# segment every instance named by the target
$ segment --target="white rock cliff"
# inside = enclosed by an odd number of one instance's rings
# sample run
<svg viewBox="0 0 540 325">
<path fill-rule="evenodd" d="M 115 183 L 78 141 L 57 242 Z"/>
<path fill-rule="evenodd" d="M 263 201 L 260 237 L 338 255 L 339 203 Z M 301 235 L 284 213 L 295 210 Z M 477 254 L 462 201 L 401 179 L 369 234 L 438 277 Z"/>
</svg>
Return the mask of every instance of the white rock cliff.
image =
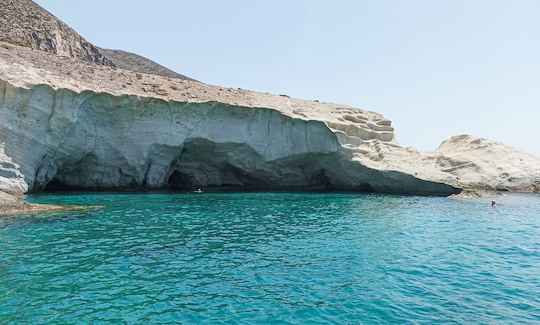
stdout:
<svg viewBox="0 0 540 325">
<path fill-rule="evenodd" d="M 0 190 L 15 192 L 38 191 L 49 188 L 120 189 L 145 189 L 219 187 L 270 189 L 283 188 L 308 188 L 450 195 L 464 189 L 491 189 L 521 191 L 538 191 L 540 182 L 540 159 L 488 140 L 464 136 L 452 138 L 443 143 L 439 149 L 424 153 L 398 146 L 390 122 L 379 114 L 342 105 L 322 103 L 208 85 L 197 82 L 137 73 L 9 45 L 0 48 Z"/>
</svg>

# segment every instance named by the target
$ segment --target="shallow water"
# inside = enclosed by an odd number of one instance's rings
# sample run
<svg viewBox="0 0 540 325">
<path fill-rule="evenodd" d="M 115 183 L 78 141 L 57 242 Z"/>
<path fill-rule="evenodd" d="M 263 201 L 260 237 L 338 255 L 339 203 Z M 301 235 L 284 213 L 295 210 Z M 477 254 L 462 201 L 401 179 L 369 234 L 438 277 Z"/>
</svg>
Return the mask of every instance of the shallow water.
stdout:
<svg viewBox="0 0 540 325">
<path fill-rule="evenodd" d="M 94 323 L 246 323 L 337 323 L 341 324 L 418 323 L 540 323 L 540 196 L 512 195 L 497 198 L 501 205 L 491 208 L 488 199 L 467 200 L 427 197 L 347 194 L 298 194 L 244 193 L 239 194 L 94 194 L 37 196 L 29 198 L 34 202 L 100 205 L 104 207 L 94 211 L 44 214 L 0 219 L 0 323 Z"/>
</svg>

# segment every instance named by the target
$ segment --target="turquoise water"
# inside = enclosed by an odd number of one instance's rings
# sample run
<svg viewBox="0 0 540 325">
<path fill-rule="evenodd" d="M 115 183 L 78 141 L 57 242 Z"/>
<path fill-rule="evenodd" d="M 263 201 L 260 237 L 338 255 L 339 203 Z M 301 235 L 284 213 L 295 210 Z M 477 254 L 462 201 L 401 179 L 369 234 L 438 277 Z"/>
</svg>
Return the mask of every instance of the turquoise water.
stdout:
<svg viewBox="0 0 540 325">
<path fill-rule="evenodd" d="M 101 324 L 241 323 L 245 324 L 278 323 L 396 324 L 421 323 L 503 324 L 540 323 L 540 196 L 514 195 L 497 198 L 501 205 L 491 208 L 488 198 L 466 201 L 445 198 L 354 194 L 291 194 L 243 193 L 236 194 L 109 194 L 31 196 L 33 202 L 102 205 L 101 209 L 86 212 L 54 213 L 0 219 L 0 324 L 64 324 L 68 323 Z"/>
</svg>

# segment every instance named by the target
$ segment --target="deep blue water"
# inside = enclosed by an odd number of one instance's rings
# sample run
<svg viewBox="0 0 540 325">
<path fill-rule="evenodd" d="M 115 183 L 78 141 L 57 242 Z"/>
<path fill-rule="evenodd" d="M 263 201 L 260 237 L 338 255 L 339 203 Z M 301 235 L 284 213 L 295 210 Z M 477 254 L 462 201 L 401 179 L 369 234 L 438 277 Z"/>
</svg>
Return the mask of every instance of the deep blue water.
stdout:
<svg viewBox="0 0 540 325">
<path fill-rule="evenodd" d="M 47 324 L 51 323 L 112 324 L 231 323 L 256 324 L 276 323 L 399 324 L 420 323 L 504 324 L 540 323 L 540 196 L 510 195 L 498 198 L 500 205 L 491 208 L 488 199 L 463 200 L 429 197 L 351 194 L 300 194 L 242 193 L 238 194 L 93 194 L 36 196 L 30 198 L 33 202 L 102 205 L 100 209 L 82 212 L 37 214 L 0 219 L 0 323 Z"/>
</svg>

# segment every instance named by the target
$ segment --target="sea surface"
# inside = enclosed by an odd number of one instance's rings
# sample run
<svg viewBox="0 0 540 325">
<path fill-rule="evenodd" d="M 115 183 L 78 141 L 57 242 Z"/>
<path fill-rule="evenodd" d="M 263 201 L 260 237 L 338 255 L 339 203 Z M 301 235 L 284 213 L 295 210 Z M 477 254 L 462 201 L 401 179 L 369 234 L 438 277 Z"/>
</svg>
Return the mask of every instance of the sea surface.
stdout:
<svg viewBox="0 0 540 325">
<path fill-rule="evenodd" d="M 100 205 L 96 210 L 38 214 L 0 219 L 0 324 L 236 324 L 412 324 L 435 323 L 485 324 L 540 324 L 540 195 L 508 195 L 497 197 L 498 205 L 490 207 L 491 198 L 471 199 L 363 194 L 267 193 L 205 193 L 201 194 L 60 194 L 29 197 L 35 203 Z"/>
</svg>

